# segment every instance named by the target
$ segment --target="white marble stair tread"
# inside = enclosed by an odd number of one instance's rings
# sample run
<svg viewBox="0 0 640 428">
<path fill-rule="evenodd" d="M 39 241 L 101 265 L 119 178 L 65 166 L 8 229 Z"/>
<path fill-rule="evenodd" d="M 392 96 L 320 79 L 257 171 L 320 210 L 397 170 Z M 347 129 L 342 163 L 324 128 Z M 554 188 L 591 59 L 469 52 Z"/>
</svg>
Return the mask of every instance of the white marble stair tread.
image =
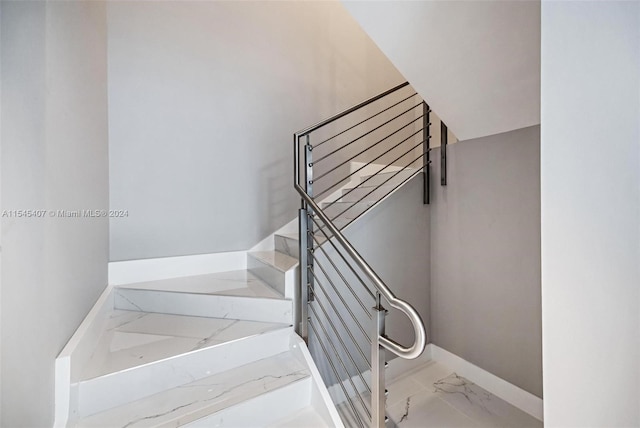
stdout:
<svg viewBox="0 0 640 428">
<path fill-rule="evenodd" d="M 280 252 L 276 251 L 258 251 L 247 253 L 251 256 L 273 267 L 282 272 L 286 272 L 293 268 L 294 266 L 298 264 L 298 260 L 290 256 Z"/>
<path fill-rule="evenodd" d="M 278 421 L 267 427 L 271 428 L 330 428 L 331 427 L 315 410 L 312 406 L 307 406 L 290 416 L 284 419 Z"/>
<path fill-rule="evenodd" d="M 417 172 L 419 170 L 412 168 L 406 168 L 406 169 L 399 171 L 384 172 L 373 175 L 367 176 L 362 177 L 361 184 L 368 186 L 375 186 L 379 185 L 394 186 L 399 184 L 409 177 Z"/>
<path fill-rule="evenodd" d="M 83 418 L 76 426 L 81 427 L 174 427 L 181 426 L 259 396 L 309 378 L 310 374 L 307 368 L 288 351 L 271 357 L 256 361 L 206 378 L 164 391 L 142 399 Z"/>
<path fill-rule="evenodd" d="M 228 296 L 272 298 L 281 298 L 283 297 L 254 275 L 246 270 L 232 271 L 159 280 L 147 282 L 132 283 L 118 286 L 120 288 L 166 291 L 172 291 L 185 293 L 204 294 L 212 294 Z"/>
<path fill-rule="evenodd" d="M 99 339 L 95 351 L 82 372 L 81 379 L 86 380 L 198 350 L 220 345 L 232 341 L 288 327 L 284 324 L 228 319 L 199 317 L 130 311 L 114 310 Z"/>
<path fill-rule="evenodd" d="M 369 185 L 369 183 L 365 183 L 360 186 L 352 188 L 347 188 L 343 189 L 341 198 L 340 199 L 341 202 L 356 202 L 361 200 L 366 201 L 376 201 L 381 199 L 394 190 L 394 185 L 384 185 L 381 186 Z"/>
<path fill-rule="evenodd" d="M 341 217 L 332 220 L 332 223 L 339 229 L 341 229 L 351 222 L 353 219 Z M 316 230 L 316 236 L 320 236 L 324 238 L 322 231 L 317 231 L 318 225 L 322 225 L 324 230 L 327 235 L 331 235 L 329 228 L 325 227 L 322 221 L 318 219 L 316 223 L 318 224 L 314 223 L 314 230 Z"/>
<path fill-rule="evenodd" d="M 285 237 L 294 240 L 298 241 L 299 236 L 298 232 L 292 232 L 288 233 L 284 232 L 279 232 L 274 235 Z"/>
<path fill-rule="evenodd" d="M 361 201 L 359 202 L 335 202 L 331 204 L 323 204 L 323 212 L 331 218 L 338 216 L 338 219 L 342 218 L 347 219 L 354 219 L 376 203 L 376 201 Z"/>
</svg>

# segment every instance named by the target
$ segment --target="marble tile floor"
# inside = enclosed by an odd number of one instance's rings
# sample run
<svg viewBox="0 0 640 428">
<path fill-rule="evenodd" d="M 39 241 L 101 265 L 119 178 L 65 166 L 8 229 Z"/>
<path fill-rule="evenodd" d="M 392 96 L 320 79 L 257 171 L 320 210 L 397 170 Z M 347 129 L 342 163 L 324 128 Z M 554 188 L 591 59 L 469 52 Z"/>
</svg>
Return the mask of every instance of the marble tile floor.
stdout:
<svg viewBox="0 0 640 428">
<path fill-rule="evenodd" d="M 386 427 L 413 428 L 468 428 L 472 427 L 495 428 L 543 428 L 543 423 L 454 372 L 446 366 L 436 362 L 430 362 L 390 382 L 387 386 L 389 393 L 387 400 L 387 414 L 390 419 Z M 351 409 L 343 403 L 338 408 L 347 427 L 359 427 Z M 356 406 L 361 413 L 360 406 Z"/>
<path fill-rule="evenodd" d="M 153 395 L 82 419 L 75 427 L 107 427 L 114 428 L 174 426 L 181 426 L 205 416 L 230 407 L 296 382 L 304 381 L 310 375 L 308 369 L 290 353 L 286 352 L 267 358 Z M 280 426 L 289 426 L 286 420 Z"/>
<path fill-rule="evenodd" d="M 183 292 L 187 293 L 210 294 L 247 297 L 276 298 L 283 298 L 280 294 L 254 275 L 246 270 L 238 270 L 209 274 L 183 277 L 147 282 L 134 283 L 120 286 L 122 288 Z"/>
<path fill-rule="evenodd" d="M 286 327 L 284 324 L 213 318 L 187 316 L 131 311 L 113 310 L 96 347 L 81 376 L 82 380 L 90 379 L 196 350 L 214 346 L 237 339 Z"/>
</svg>

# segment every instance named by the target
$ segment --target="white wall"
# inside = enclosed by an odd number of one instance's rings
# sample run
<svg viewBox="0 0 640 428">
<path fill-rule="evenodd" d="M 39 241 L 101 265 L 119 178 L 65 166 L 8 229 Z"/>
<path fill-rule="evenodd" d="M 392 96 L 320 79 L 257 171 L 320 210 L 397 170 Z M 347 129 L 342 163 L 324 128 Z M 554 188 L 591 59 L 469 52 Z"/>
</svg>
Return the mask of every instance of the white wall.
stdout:
<svg viewBox="0 0 640 428">
<path fill-rule="evenodd" d="M 538 396 L 542 397 L 542 365 L 540 255 L 540 126 L 534 126 L 506 133 L 460 142 L 447 148 L 447 186 L 440 186 L 440 148 L 433 152 L 432 202 L 430 206 L 431 230 L 431 325 L 433 343 Z"/>
<path fill-rule="evenodd" d="M 2 2 L 1 10 L 2 160 L 2 210 L 43 209 L 47 210 L 108 209 L 108 166 L 106 61 L 106 8 L 102 2 Z M 108 218 L 52 218 L 48 214 L 43 218 L 20 218 L 2 217 L 1 328 L 2 358 L 0 371 L 2 379 L 1 425 L 8 427 L 45 427 L 53 424 L 54 386 L 54 359 L 107 284 Z"/>
<path fill-rule="evenodd" d="M 128 209 L 130 217 L 111 221 L 111 260 L 119 260 L 206 253 L 247 249 L 296 216 L 298 201 L 293 190 L 292 157 L 292 133 L 403 81 L 404 80 L 338 2 L 174 2 L 113 2 L 108 5 L 109 39 L 110 174 L 111 208 Z"/>
<path fill-rule="evenodd" d="M 547 2 L 542 3 L 542 118 L 541 143 L 543 350 L 545 425 L 549 427 L 640 427 L 640 160 L 640 2 Z"/>
<path fill-rule="evenodd" d="M 398 69 L 421 94 L 461 140 L 482 137 L 539 124 L 540 60 L 540 0 L 503 1 L 498 0 L 470 1 L 431 0 L 427 1 L 384 1 L 368 2 L 343 0 L 344 5 Z"/>
</svg>

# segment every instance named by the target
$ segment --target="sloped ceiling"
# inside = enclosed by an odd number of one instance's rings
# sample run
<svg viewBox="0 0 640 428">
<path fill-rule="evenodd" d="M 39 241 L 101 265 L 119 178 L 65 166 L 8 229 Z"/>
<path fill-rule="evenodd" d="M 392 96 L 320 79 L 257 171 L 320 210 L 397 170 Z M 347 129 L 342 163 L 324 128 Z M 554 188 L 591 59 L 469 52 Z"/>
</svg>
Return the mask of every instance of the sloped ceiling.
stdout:
<svg viewBox="0 0 640 428">
<path fill-rule="evenodd" d="M 530 126 L 540 123 L 540 1 L 371 1 L 363 2 L 343 1 L 344 5 L 367 33 L 460 140 L 490 135 Z"/>
</svg>

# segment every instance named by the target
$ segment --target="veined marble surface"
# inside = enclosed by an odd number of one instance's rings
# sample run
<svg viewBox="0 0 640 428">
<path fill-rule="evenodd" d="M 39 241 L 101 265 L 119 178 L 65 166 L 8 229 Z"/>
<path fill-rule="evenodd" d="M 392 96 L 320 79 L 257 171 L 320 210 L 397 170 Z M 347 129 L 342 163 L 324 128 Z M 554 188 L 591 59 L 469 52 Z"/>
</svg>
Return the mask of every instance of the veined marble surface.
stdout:
<svg viewBox="0 0 640 428">
<path fill-rule="evenodd" d="M 239 270 L 209 274 L 183 277 L 161 280 L 128 284 L 119 286 L 121 288 L 132 288 L 136 289 L 170 291 L 205 294 L 212 294 L 234 296 L 252 297 L 273 298 L 281 298 L 283 297 L 254 275 L 246 270 Z"/>
<path fill-rule="evenodd" d="M 264 263 L 269 265 L 282 272 L 285 272 L 292 268 L 297 264 L 298 264 L 298 260 L 286 254 L 276 251 L 257 251 L 248 253 L 248 255 L 263 262 Z"/>
<path fill-rule="evenodd" d="M 492 394 L 470 381 L 454 373 L 448 367 L 436 362 L 430 362 L 417 370 L 407 374 L 388 385 L 389 393 L 387 401 L 387 411 L 390 418 L 400 427 L 440 428 L 457 427 L 530 427 L 541 428 L 543 423 Z"/>
<path fill-rule="evenodd" d="M 295 259 L 299 259 L 299 246 L 298 233 L 280 233 L 274 235 L 274 246 L 276 251 L 283 253 Z"/>
<path fill-rule="evenodd" d="M 90 379 L 196 350 L 214 346 L 237 339 L 282 328 L 283 324 L 228 319 L 197 317 L 132 311 L 114 310 L 100 338 L 97 346 L 82 374 L 82 380 Z"/>
<path fill-rule="evenodd" d="M 78 423 L 76 427 L 118 427 L 122 428 L 139 427 L 180 426 L 280 388 L 309 378 L 309 370 L 288 351 L 269 358 L 264 359 L 153 395 L 149 397 L 115 408 L 84 418 Z"/>
</svg>

